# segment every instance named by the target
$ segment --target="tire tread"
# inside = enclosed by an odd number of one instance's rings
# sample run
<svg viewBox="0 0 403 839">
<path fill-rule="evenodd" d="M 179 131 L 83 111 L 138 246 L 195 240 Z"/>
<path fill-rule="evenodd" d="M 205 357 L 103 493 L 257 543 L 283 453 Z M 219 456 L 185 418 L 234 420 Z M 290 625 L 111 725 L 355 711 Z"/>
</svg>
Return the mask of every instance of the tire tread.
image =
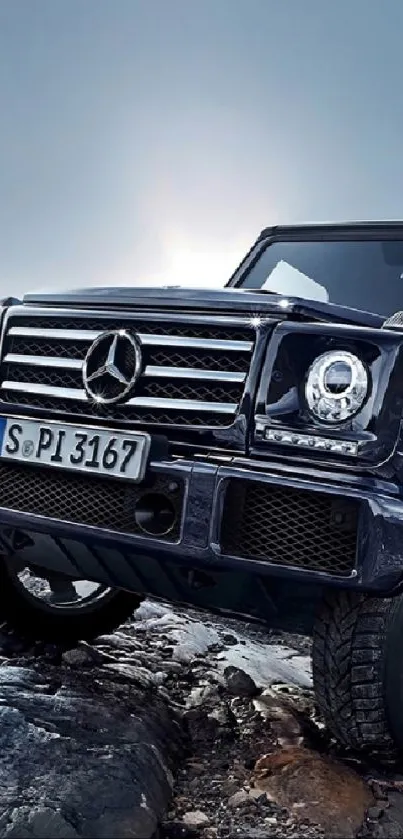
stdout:
<svg viewBox="0 0 403 839">
<path fill-rule="evenodd" d="M 313 634 L 313 675 L 317 705 L 329 730 L 342 745 L 361 751 L 375 751 L 392 757 L 396 752 L 396 745 L 392 735 L 387 715 L 387 703 L 385 695 L 385 652 L 392 600 L 370 598 L 363 595 L 345 591 L 328 592 L 322 601 Z"/>
</svg>

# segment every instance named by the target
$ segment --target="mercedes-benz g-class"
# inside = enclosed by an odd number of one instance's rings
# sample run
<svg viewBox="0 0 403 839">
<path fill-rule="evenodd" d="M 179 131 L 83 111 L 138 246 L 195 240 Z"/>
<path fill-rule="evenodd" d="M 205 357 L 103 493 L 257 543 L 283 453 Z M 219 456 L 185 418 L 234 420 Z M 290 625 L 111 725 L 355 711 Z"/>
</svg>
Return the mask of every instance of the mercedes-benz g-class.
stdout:
<svg viewBox="0 0 403 839">
<path fill-rule="evenodd" d="M 313 675 L 318 704 L 331 731 L 345 744 L 364 749 L 403 749 L 403 490 L 403 223 L 271 227 L 263 232 L 224 289 L 109 287 L 26 295 L 22 301 L 7 299 L 2 307 L 0 389 L 0 618 L 30 637 L 70 640 L 92 637 L 124 621 L 145 595 L 264 620 L 271 626 L 313 635 Z"/>
</svg>

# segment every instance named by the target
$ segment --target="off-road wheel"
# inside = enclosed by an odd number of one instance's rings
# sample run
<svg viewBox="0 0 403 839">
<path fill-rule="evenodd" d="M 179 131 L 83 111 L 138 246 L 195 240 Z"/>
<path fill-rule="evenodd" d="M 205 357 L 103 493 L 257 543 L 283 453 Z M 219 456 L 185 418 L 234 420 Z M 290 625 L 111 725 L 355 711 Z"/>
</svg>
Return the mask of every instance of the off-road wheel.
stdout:
<svg viewBox="0 0 403 839">
<path fill-rule="evenodd" d="M 51 574 L 43 570 L 17 566 L 12 559 L 0 558 L 0 621 L 23 638 L 34 641 L 38 640 L 63 643 L 74 643 L 80 640 L 90 640 L 102 634 L 110 633 L 132 616 L 142 601 L 140 596 L 87 581 L 74 581 L 64 576 Z"/>
<path fill-rule="evenodd" d="M 327 594 L 322 602 L 316 622 L 313 641 L 313 677 L 317 703 L 328 729 L 340 743 L 356 750 L 375 753 L 384 758 L 392 758 L 403 750 L 403 597 L 389 598 L 376 598 L 344 591 L 334 591 Z"/>
</svg>

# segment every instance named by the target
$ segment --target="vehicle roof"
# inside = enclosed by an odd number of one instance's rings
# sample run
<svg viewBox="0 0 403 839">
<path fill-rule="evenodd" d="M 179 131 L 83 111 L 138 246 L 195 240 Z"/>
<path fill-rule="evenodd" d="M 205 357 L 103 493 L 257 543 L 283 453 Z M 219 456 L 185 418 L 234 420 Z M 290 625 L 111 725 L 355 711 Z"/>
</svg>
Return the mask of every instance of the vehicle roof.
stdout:
<svg viewBox="0 0 403 839">
<path fill-rule="evenodd" d="M 276 225 L 263 229 L 259 236 L 257 241 L 273 237 L 282 239 L 297 238 L 323 238 L 335 239 L 341 236 L 345 238 L 371 238 L 381 233 L 389 238 L 403 238 L 403 220 L 386 221 L 366 221 L 327 223 L 312 223 L 288 225 Z"/>
</svg>

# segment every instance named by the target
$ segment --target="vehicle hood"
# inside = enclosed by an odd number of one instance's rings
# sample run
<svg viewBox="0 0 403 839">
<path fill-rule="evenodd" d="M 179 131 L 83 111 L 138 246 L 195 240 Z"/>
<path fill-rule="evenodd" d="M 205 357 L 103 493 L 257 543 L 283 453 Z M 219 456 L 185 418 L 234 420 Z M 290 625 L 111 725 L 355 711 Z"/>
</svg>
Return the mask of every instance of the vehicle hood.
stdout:
<svg viewBox="0 0 403 839">
<path fill-rule="evenodd" d="M 105 309 L 146 309 L 150 307 L 154 310 L 192 312 L 201 310 L 219 314 L 243 313 L 251 316 L 278 316 L 296 319 L 338 322 L 378 328 L 382 325 L 384 318 L 379 315 L 333 304 L 277 295 L 266 291 L 251 291 L 231 288 L 207 289 L 180 287 L 95 287 L 31 293 L 26 294 L 23 299 L 24 304 L 57 307 Z"/>
</svg>

